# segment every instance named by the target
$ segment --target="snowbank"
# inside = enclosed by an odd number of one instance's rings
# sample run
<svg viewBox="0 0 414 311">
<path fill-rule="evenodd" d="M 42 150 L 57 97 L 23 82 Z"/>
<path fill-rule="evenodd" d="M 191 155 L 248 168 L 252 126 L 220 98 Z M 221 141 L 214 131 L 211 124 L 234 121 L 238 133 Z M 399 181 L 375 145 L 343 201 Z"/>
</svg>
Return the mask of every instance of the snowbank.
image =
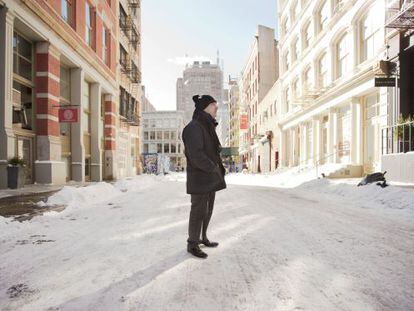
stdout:
<svg viewBox="0 0 414 311">
<path fill-rule="evenodd" d="M 314 192 L 333 195 L 341 197 L 350 202 L 355 202 L 366 207 L 371 207 L 380 206 L 393 209 L 411 209 L 414 213 L 414 191 L 392 186 L 392 185 L 385 188 L 382 188 L 374 183 L 365 186 L 357 187 L 356 185 L 345 183 L 338 183 L 334 181 L 326 179 L 318 179 L 303 184 L 297 187 L 298 190 Z"/>
<path fill-rule="evenodd" d="M 234 173 L 226 175 L 226 184 L 259 186 L 271 187 L 286 188 L 294 188 L 306 182 L 317 179 L 317 170 L 313 167 L 306 167 L 301 169 L 295 168 L 280 170 L 276 172 L 268 174 L 256 174 Z M 318 174 L 324 173 L 325 175 L 329 175 L 331 173 L 343 168 L 343 164 L 329 164 L 318 167 Z"/>
<path fill-rule="evenodd" d="M 107 200 L 117 195 L 121 194 L 121 191 L 110 184 L 105 182 L 101 182 L 87 186 L 83 187 L 64 186 L 61 190 L 49 197 L 46 203 L 48 205 L 52 205 L 81 206 L 92 203 L 99 203 L 103 201 Z"/>
</svg>

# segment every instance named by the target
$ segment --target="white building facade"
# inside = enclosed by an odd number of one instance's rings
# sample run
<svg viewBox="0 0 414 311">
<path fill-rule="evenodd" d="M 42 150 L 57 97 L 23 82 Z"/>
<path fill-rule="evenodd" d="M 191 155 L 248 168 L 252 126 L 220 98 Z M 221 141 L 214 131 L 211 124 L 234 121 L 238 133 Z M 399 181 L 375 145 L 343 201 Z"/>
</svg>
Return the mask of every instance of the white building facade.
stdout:
<svg viewBox="0 0 414 311">
<path fill-rule="evenodd" d="M 387 92 L 385 88 L 375 88 L 374 83 L 375 72 L 379 60 L 384 59 L 385 21 L 385 0 L 306 0 L 284 1 L 278 0 L 280 28 L 280 100 L 278 106 L 278 121 L 280 132 L 280 165 L 285 166 L 295 166 L 318 165 L 326 163 L 343 163 L 345 168 L 339 173 L 342 177 L 357 176 L 380 169 L 381 141 L 381 129 L 387 123 Z"/>
</svg>

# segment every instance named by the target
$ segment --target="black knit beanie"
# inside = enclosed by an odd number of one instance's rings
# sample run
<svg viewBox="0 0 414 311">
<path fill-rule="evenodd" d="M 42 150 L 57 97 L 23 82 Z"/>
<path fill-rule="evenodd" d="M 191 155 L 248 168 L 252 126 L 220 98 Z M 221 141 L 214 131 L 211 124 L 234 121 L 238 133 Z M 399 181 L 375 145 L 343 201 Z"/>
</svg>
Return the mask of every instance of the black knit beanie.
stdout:
<svg viewBox="0 0 414 311">
<path fill-rule="evenodd" d="M 212 96 L 208 95 L 201 95 L 203 96 L 198 95 L 194 95 L 192 98 L 195 103 L 195 105 L 196 109 L 203 110 L 211 103 L 216 102 L 216 101 Z"/>
</svg>

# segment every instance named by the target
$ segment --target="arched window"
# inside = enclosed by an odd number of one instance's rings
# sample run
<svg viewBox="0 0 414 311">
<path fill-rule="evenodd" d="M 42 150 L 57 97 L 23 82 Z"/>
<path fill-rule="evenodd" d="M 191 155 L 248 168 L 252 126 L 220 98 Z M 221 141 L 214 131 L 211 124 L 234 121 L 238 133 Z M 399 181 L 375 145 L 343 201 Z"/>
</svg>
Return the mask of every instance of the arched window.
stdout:
<svg viewBox="0 0 414 311">
<path fill-rule="evenodd" d="M 304 89 L 308 91 L 312 89 L 314 84 L 313 83 L 311 67 L 309 67 L 304 71 L 303 75 L 304 83 Z"/>
<path fill-rule="evenodd" d="M 285 54 L 284 59 L 285 67 L 285 71 L 288 71 L 290 68 L 290 54 L 288 50 Z"/>
<path fill-rule="evenodd" d="M 312 24 L 310 20 L 305 26 L 303 29 L 303 49 L 304 49 L 308 48 L 310 44 L 313 37 L 313 33 Z"/>
<path fill-rule="evenodd" d="M 336 78 L 340 78 L 344 76 L 350 69 L 350 55 L 349 36 L 345 33 L 340 39 L 336 45 Z"/>
<path fill-rule="evenodd" d="M 292 47 L 292 62 L 296 61 L 298 58 L 300 54 L 299 46 L 299 42 L 298 38 L 296 38 L 293 40 Z"/>
<path fill-rule="evenodd" d="M 329 83 L 328 68 L 328 58 L 326 53 L 325 53 L 319 58 L 318 65 L 319 83 L 319 87 L 323 88 L 327 87 Z"/>
<path fill-rule="evenodd" d="M 328 24 L 329 16 L 329 9 L 328 2 L 329 1 L 325 0 L 321 6 L 319 10 L 317 15 L 319 32 L 320 32 L 326 29 Z"/>
<path fill-rule="evenodd" d="M 291 101 L 291 96 L 289 87 L 288 86 L 285 90 L 284 95 L 285 103 L 285 107 L 284 112 L 287 113 L 290 111 Z"/>
<path fill-rule="evenodd" d="M 383 24 L 383 18 L 381 18 L 384 14 L 379 3 L 377 3 L 371 8 L 361 21 L 360 26 L 361 48 L 362 48 L 361 55 L 361 62 L 373 58 L 382 46 L 384 42 L 383 37 L 381 31 Z"/>
</svg>

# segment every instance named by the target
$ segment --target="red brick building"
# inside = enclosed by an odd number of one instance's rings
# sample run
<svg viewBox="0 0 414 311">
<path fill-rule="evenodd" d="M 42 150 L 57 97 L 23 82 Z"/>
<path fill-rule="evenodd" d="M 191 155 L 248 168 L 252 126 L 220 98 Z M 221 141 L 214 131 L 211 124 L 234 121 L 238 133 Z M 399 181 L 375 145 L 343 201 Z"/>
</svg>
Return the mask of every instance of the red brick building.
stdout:
<svg viewBox="0 0 414 311">
<path fill-rule="evenodd" d="M 7 161 L 14 156 L 22 157 L 26 163 L 26 183 L 63 183 L 69 180 L 81 181 L 88 180 L 97 181 L 133 175 L 140 171 L 135 154 L 139 154 L 136 132 L 139 132 L 139 95 L 129 101 L 120 109 L 119 15 L 123 5 L 117 0 L 0 0 L 0 57 L 0 188 L 7 188 Z M 78 114 L 78 122 L 72 123 L 59 122 L 59 111 L 62 107 L 75 108 Z M 140 15 L 139 1 L 127 0 L 128 13 L 133 10 L 136 17 Z M 129 143 L 121 148 L 117 146 L 121 127 L 123 138 Z M 140 90 L 140 61 L 133 74 L 139 73 L 139 79 L 132 79 Z M 126 106 L 128 113 L 127 117 L 122 116 Z M 140 42 L 136 50 L 140 51 Z"/>
</svg>

